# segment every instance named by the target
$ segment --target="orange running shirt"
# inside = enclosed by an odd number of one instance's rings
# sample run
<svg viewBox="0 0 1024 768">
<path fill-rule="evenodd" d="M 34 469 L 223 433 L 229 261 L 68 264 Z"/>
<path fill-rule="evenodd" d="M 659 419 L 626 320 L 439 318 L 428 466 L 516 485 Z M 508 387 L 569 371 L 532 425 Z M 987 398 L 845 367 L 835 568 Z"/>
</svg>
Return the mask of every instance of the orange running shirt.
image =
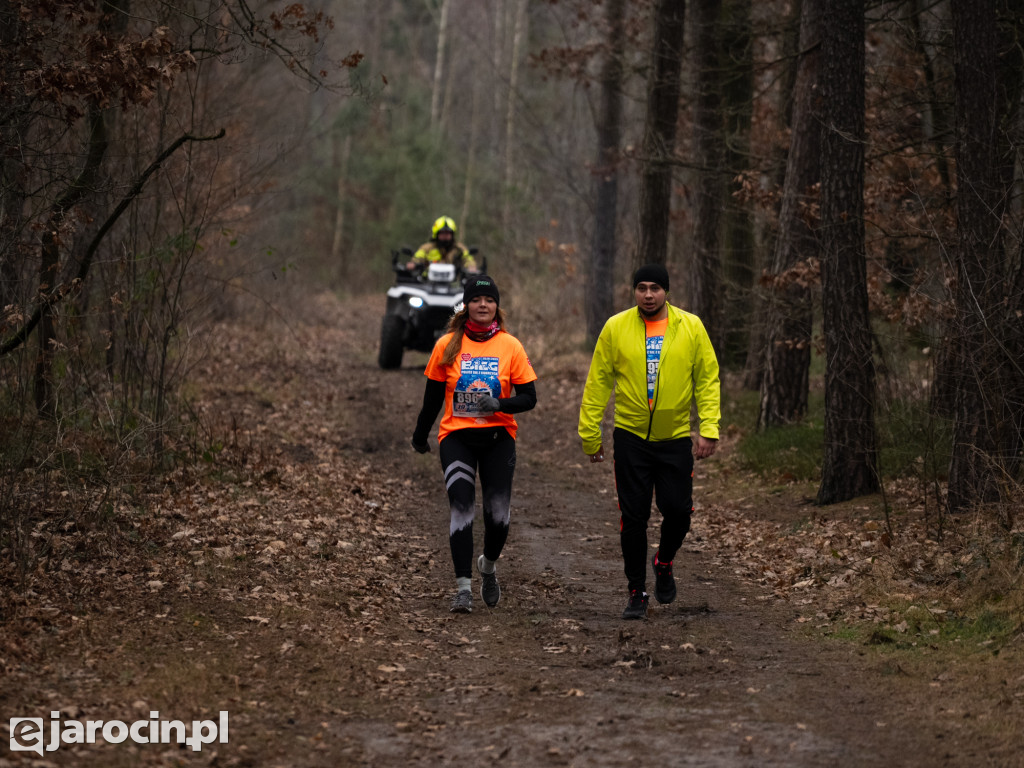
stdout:
<svg viewBox="0 0 1024 768">
<path fill-rule="evenodd" d="M 648 398 L 649 406 L 653 411 L 654 395 L 664 337 L 667 330 L 668 317 L 661 320 L 651 321 L 645 320 L 646 330 L 646 353 Z"/>
<path fill-rule="evenodd" d="M 507 332 L 500 331 L 485 342 L 476 342 L 464 335 L 458 357 L 452 365 L 446 366 L 440 364 L 452 333 L 445 334 L 436 343 L 424 372 L 432 380 L 446 382 L 445 409 L 439 427 L 438 442 L 450 432 L 459 429 L 504 426 L 512 438 L 516 438 L 517 424 L 513 415 L 501 412 L 486 414 L 480 412 L 477 403 L 481 397 L 488 395 L 498 398 L 513 396 L 512 385 L 535 381 L 537 377 L 521 343 Z"/>
</svg>

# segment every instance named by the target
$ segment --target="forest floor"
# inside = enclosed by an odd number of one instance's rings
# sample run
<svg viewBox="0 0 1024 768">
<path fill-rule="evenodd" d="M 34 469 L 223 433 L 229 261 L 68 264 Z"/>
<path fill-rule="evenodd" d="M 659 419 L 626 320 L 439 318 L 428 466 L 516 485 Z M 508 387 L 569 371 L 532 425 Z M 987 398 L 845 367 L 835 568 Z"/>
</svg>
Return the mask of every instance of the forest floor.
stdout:
<svg viewBox="0 0 1024 768">
<path fill-rule="evenodd" d="M 669 606 L 652 602 L 647 621 L 621 621 L 625 598 L 611 462 L 592 466 L 581 453 L 574 427 L 588 356 L 522 337 L 539 375 L 537 409 L 521 416 L 511 535 L 498 567 L 503 597 L 493 610 L 477 599 L 469 616 L 447 612 L 452 588 L 447 505 L 436 452 L 418 456 L 408 444 L 422 395 L 424 355 L 409 352 L 401 370 L 380 371 L 375 363 L 381 296 L 340 302 L 327 294 L 311 298 L 302 324 L 224 324 L 195 376 L 193 402 L 212 435 L 207 460 L 119 495 L 108 531 L 90 531 L 69 512 L 42 520 L 33 534 L 46 542 L 49 559 L 23 576 L 5 563 L 0 596 L 0 701 L 5 729 L 12 717 L 137 721 L 158 717 L 191 722 L 229 713 L 229 740 L 196 751 L 175 745 L 77 744 L 44 753 L 0 750 L 0 766 L 627 766 L 1024 766 L 1024 628 L 996 644 L 974 625 L 959 624 L 953 581 L 973 561 L 964 536 L 929 537 L 913 491 L 891 494 L 896 526 L 886 529 L 878 497 L 825 508 L 812 505 L 813 487 L 791 483 L 768 484 L 739 468 L 730 427 L 717 456 L 696 465 L 694 527 L 675 563 L 680 596 Z"/>
</svg>

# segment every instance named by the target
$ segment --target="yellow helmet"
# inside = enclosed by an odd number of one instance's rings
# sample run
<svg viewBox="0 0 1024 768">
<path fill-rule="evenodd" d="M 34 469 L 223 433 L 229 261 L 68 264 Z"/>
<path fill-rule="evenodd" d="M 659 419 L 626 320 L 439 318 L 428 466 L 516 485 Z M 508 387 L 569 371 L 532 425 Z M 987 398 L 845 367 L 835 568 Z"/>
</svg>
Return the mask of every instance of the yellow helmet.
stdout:
<svg viewBox="0 0 1024 768">
<path fill-rule="evenodd" d="M 436 239 L 439 232 L 444 229 L 451 230 L 453 242 L 455 238 L 457 229 L 455 221 L 449 217 L 445 216 L 441 216 L 432 224 L 432 239 Z"/>
</svg>

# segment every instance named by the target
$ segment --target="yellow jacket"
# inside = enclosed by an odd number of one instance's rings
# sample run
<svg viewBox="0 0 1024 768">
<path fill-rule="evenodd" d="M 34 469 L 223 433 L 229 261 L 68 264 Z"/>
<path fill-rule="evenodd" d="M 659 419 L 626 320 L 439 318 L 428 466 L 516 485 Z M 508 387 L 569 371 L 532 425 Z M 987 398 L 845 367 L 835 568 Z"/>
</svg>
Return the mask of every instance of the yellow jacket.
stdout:
<svg viewBox="0 0 1024 768">
<path fill-rule="evenodd" d="M 653 406 L 648 403 L 645 321 L 636 307 L 620 312 L 607 320 L 598 338 L 583 393 L 578 430 L 585 454 L 594 455 L 602 444 L 601 422 L 610 394 L 615 391 L 614 427 L 622 428 L 652 442 L 691 437 L 689 417 L 692 403 L 696 401 L 702 437 L 719 438 L 720 404 L 720 386 L 718 362 L 707 332 L 698 316 L 668 304 L 668 322 L 654 391 Z"/>
<path fill-rule="evenodd" d="M 438 263 L 453 263 L 459 268 L 473 272 L 476 268 L 475 259 L 461 243 L 455 243 L 446 252 L 442 252 L 432 240 L 420 246 L 414 255 L 413 260 L 421 264 Z"/>
</svg>

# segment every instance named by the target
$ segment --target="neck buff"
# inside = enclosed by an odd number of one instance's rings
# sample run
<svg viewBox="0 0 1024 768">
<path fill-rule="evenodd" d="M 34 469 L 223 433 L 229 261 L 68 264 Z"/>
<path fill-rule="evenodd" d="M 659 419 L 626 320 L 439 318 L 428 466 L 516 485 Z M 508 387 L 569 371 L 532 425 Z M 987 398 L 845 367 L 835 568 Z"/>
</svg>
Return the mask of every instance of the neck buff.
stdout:
<svg viewBox="0 0 1024 768">
<path fill-rule="evenodd" d="M 465 335 L 475 342 L 482 342 L 488 340 L 498 332 L 499 328 L 497 320 L 493 321 L 489 326 L 482 326 L 467 318 L 464 329 Z"/>
</svg>

